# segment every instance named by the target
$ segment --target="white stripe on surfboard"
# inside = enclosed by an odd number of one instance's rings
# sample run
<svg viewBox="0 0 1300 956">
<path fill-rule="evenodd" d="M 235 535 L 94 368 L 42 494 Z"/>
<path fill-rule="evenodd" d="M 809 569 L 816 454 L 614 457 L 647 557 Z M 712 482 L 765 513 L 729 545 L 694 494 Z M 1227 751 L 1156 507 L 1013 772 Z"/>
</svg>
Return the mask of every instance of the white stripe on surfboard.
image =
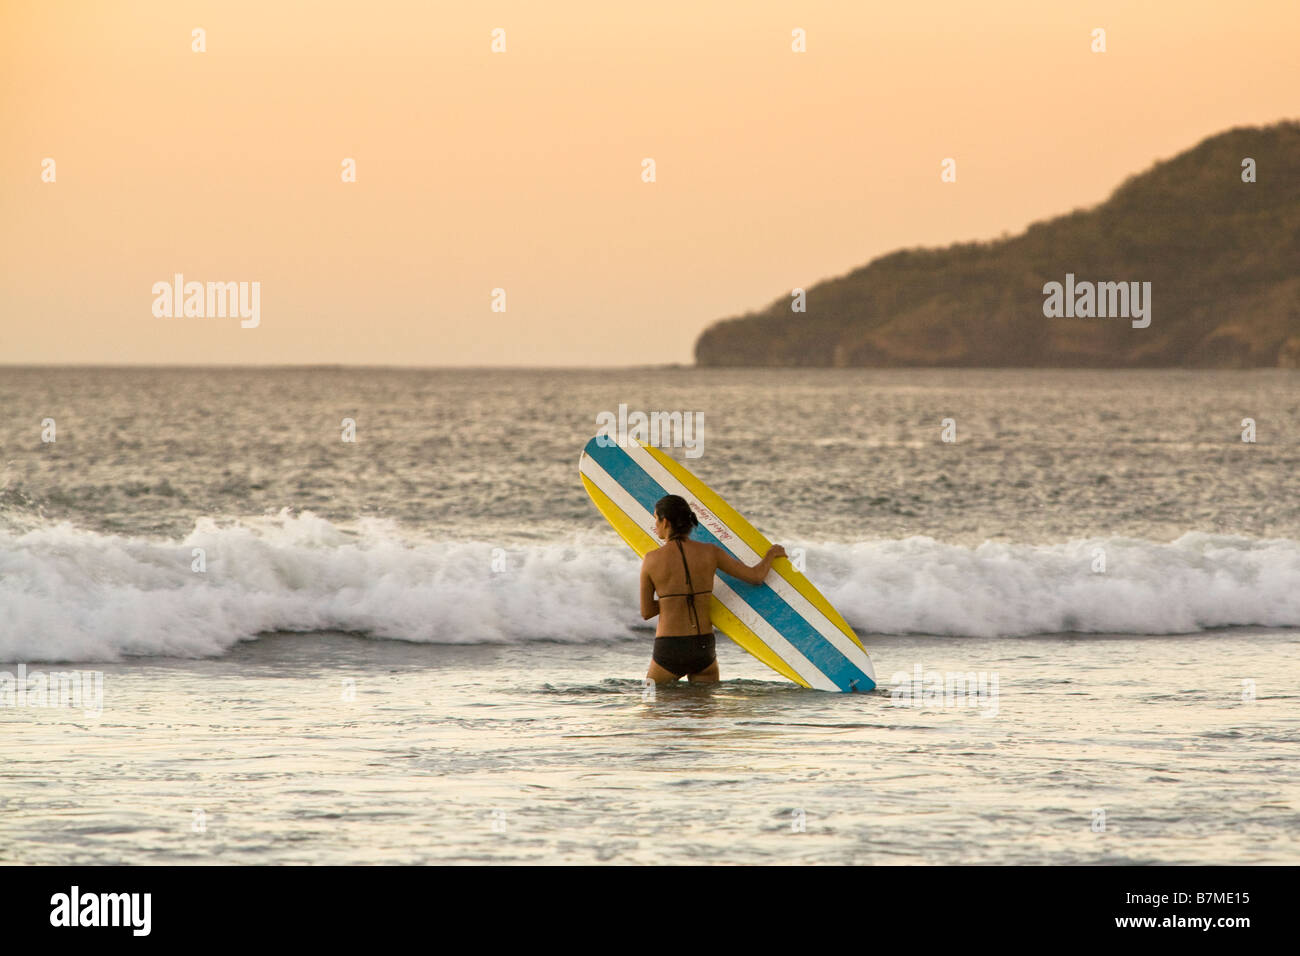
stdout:
<svg viewBox="0 0 1300 956">
<path fill-rule="evenodd" d="M 774 629 L 771 623 L 723 581 L 715 576 L 714 585 L 719 600 L 780 658 L 816 689 L 834 691 L 841 689 L 795 647 Z M 617 507 L 640 527 L 653 524 L 653 516 L 620 484 L 616 481 L 591 457 L 584 454 L 580 464 L 580 472 L 588 477 Z"/>
<path fill-rule="evenodd" d="M 852 663 L 874 680 L 874 671 L 869 658 L 858 645 L 785 579 L 778 574 L 773 574 L 764 582 Z M 671 485 L 689 499 L 697 497 L 643 447 L 630 441 L 626 450 L 629 456 L 663 487 L 667 488 Z M 739 560 L 748 565 L 756 564 L 762 556 L 753 551 L 736 530 L 730 527 L 720 515 L 713 515 L 733 536 L 734 542 L 727 542 Z"/>
</svg>

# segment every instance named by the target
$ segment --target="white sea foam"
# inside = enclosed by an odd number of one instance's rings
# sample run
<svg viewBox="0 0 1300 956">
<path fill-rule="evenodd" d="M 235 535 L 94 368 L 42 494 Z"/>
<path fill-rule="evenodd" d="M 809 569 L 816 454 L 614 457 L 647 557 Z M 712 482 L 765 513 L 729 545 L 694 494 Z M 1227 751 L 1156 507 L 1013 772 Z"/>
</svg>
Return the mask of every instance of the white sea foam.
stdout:
<svg viewBox="0 0 1300 956">
<path fill-rule="evenodd" d="M 60 524 L 0 534 L 0 661 L 104 661 L 139 655 L 214 657 L 263 632 L 337 630 L 424 643 L 515 643 L 533 640 L 590 641 L 638 639 L 638 561 L 625 547 L 605 537 L 541 545 L 416 540 L 387 521 L 365 520 L 345 529 L 311 513 L 226 522 L 204 520 L 181 542 L 99 534 Z M 973 550 L 916 536 L 905 540 L 821 544 L 807 548 L 808 575 L 860 633 L 920 633 L 985 637 L 1067 632 L 1170 634 L 1234 625 L 1300 627 L 1300 542 L 1189 533 L 1169 544 L 1114 537 L 1044 546 L 987 543 Z M 193 547 L 206 550 L 207 573 L 191 571 Z M 1092 572 L 1096 548 L 1106 549 L 1106 573 Z"/>
<path fill-rule="evenodd" d="M 1075 632 L 1122 634 L 1178 634 L 1229 626 L 1300 627 L 1300 542 L 1192 532 L 1166 543 L 1122 537 L 1076 539 L 1063 544 L 1031 545 L 987 542 L 973 549 L 918 536 L 899 541 L 827 545 L 823 556 L 810 549 L 808 574 L 857 629 L 881 633 L 916 633 L 984 637 Z M 1105 572 L 1094 571 L 1099 548 L 1105 557 Z M 816 565 L 825 560 L 825 574 Z"/>
</svg>

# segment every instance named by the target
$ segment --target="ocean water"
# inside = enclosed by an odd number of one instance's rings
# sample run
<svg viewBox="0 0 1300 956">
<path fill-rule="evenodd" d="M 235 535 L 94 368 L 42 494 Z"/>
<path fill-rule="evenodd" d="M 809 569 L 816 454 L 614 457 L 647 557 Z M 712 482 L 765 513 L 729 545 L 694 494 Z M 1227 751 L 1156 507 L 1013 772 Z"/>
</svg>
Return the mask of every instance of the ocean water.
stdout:
<svg viewBox="0 0 1300 956">
<path fill-rule="evenodd" d="M 1300 494 L 1300 382 L 1292 372 L 1124 371 L 140 369 L 0 368 L 0 861 L 24 863 L 763 862 L 824 863 L 1300 863 Z M 701 455 L 672 452 L 790 551 L 864 639 L 881 684 L 874 694 L 836 695 L 798 689 L 722 638 L 720 685 L 643 688 L 653 630 L 637 613 L 637 562 L 591 505 L 577 478 L 577 459 L 600 414 L 620 407 L 703 415 Z"/>
</svg>

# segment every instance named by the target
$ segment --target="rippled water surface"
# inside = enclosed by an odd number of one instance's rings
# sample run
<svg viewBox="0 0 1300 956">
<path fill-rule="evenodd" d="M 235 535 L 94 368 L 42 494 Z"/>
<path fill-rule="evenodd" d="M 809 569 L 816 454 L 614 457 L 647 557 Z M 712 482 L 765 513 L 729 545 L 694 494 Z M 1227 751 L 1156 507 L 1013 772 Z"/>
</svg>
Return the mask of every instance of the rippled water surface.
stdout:
<svg viewBox="0 0 1300 956">
<path fill-rule="evenodd" d="M 976 707 L 898 707 L 887 693 L 846 696 L 804 691 L 781 683 L 736 647 L 721 643 L 722 684 L 664 689 L 647 701 L 641 684 L 650 641 L 617 646 L 436 647 L 323 634 L 268 636 L 214 661 L 105 664 L 103 715 L 55 709 L 5 713 L 0 745 L 0 860 L 29 863 L 418 863 L 422 862 L 675 863 L 1296 863 L 1300 858 L 1298 640 L 1294 634 L 1242 631 L 1188 638 L 892 639 L 870 647 L 879 673 L 978 668 L 998 675 L 997 694 Z M 1243 699 L 1243 680 L 1255 680 L 1254 700 Z"/>
<path fill-rule="evenodd" d="M 0 861 L 13 863 L 800 862 L 833 863 L 1300 863 L 1300 391 L 1295 372 L 731 370 L 0 369 Z M 865 640 L 881 684 L 875 694 L 842 696 L 797 689 L 723 638 L 721 685 L 642 689 L 652 638 L 637 610 L 637 561 L 601 519 L 577 480 L 578 454 L 603 410 L 703 413 L 703 454 L 686 462 L 770 537 L 801 553 L 808 574 Z M 101 674 L 102 708 L 26 706 L 16 695 L 19 670 Z M 932 699 L 954 674 L 972 675 L 982 695 Z M 915 677 L 922 706 L 898 706 Z"/>
</svg>

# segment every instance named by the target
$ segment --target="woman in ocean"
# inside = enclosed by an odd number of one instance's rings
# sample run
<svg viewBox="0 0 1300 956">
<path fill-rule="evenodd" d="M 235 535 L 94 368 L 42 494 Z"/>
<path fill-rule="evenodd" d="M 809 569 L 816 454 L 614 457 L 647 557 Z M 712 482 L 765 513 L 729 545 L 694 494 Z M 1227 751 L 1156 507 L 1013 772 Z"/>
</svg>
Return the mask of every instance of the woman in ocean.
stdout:
<svg viewBox="0 0 1300 956">
<path fill-rule="evenodd" d="M 684 498 L 673 494 L 661 498 L 655 505 L 655 533 L 666 544 L 644 557 L 640 578 L 640 600 L 643 619 L 659 616 L 652 659 L 646 676 L 657 683 L 673 683 L 685 674 L 690 682 L 717 682 L 719 678 L 709 600 L 714 573 L 719 570 L 751 584 L 762 583 L 776 558 L 786 556 L 781 545 L 773 545 L 756 567 L 749 567 L 718 546 L 689 539 L 690 532 L 699 522 Z M 670 602 L 661 608 L 662 599 Z"/>
</svg>

